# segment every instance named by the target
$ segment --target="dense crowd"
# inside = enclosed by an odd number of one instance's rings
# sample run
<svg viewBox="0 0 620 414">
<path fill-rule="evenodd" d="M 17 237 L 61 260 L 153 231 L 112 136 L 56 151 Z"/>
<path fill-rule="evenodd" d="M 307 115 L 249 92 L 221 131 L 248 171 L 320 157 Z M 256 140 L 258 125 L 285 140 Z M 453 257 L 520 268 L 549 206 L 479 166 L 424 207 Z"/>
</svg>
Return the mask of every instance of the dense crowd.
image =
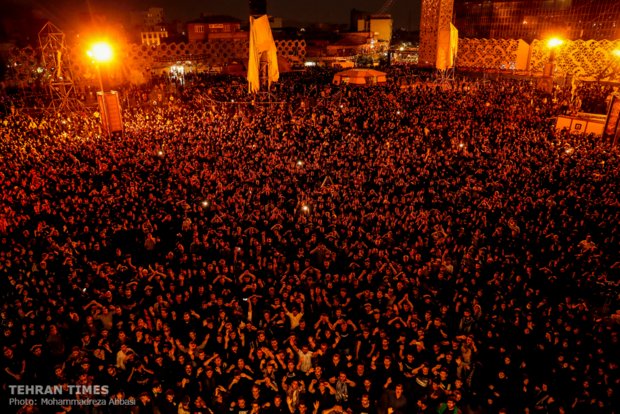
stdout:
<svg viewBox="0 0 620 414">
<path fill-rule="evenodd" d="M 443 87 L 420 82 L 403 89 L 398 83 L 369 88 L 333 87 L 322 77 L 304 74 L 283 79 L 267 96 L 247 103 L 237 88 L 205 78 L 188 81 L 170 100 L 163 85 L 159 102 L 125 109 L 125 135 L 106 137 L 91 114 L 33 116 L 17 111 L 0 120 L 0 265 L 3 339 L 2 400 L 13 398 L 9 386 L 34 384 L 103 385 L 109 387 L 108 404 L 18 407 L 22 412 L 111 413 L 352 413 L 356 414 L 463 413 L 620 413 L 617 309 L 620 219 L 618 150 L 599 138 L 553 131 L 553 116 L 561 110 L 562 100 L 539 93 L 527 82 L 504 80 L 485 82 L 459 80 Z M 135 405 L 110 405 L 111 396 Z"/>
</svg>

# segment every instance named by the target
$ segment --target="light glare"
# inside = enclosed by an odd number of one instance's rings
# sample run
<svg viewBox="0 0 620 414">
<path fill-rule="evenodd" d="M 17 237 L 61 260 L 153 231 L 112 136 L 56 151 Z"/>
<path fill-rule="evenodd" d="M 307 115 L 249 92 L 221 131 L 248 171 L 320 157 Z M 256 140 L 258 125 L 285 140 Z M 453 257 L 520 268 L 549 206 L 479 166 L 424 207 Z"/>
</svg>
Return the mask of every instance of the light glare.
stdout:
<svg viewBox="0 0 620 414">
<path fill-rule="evenodd" d="M 91 49 L 86 54 L 95 60 L 95 61 L 100 62 L 107 62 L 111 60 L 113 56 L 113 51 L 111 46 L 107 43 L 102 41 L 103 42 L 98 42 L 92 45 Z"/>
<path fill-rule="evenodd" d="M 557 37 L 552 37 L 554 38 L 550 38 L 547 42 L 548 47 L 551 48 L 555 48 L 562 45 L 564 42 L 565 41 Z"/>
</svg>

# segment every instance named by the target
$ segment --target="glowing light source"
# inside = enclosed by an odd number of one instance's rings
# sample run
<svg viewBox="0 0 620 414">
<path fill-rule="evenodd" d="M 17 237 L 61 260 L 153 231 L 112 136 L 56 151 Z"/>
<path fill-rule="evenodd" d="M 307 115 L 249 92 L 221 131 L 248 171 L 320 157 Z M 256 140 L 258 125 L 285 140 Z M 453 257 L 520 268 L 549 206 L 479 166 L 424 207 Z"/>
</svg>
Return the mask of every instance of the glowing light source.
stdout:
<svg viewBox="0 0 620 414">
<path fill-rule="evenodd" d="M 89 51 L 87 51 L 87 55 L 93 59 L 98 62 L 108 62 L 112 59 L 114 54 L 112 47 L 109 43 L 103 41 L 99 41 L 101 42 L 94 43 Z"/>
<path fill-rule="evenodd" d="M 203 201 L 201 202 L 203 203 L 201 203 L 204 208 L 205 206 L 205 208 L 209 206 L 209 201 L 205 200 Z"/>
<path fill-rule="evenodd" d="M 297 162 L 297 166 L 301 167 L 302 165 L 303 167 L 303 161 L 299 160 Z"/>
<path fill-rule="evenodd" d="M 158 151 L 158 156 L 162 157 L 164 155 L 163 151 L 159 150 L 161 151 Z"/>
<path fill-rule="evenodd" d="M 612 54 L 617 57 L 620 58 L 620 49 L 616 49 L 612 51 Z"/>
<path fill-rule="evenodd" d="M 552 49 L 561 46 L 564 42 L 564 40 L 560 38 L 556 37 L 551 37 L 547 42 L 547 46 Z"/>
<path fill-rule="evenodd" d="M 307 204 L 303 204 L 305 205 L 302 205 L 302 211 L 306 213 L 309 212 L 309 206 Z"/>
</svg>

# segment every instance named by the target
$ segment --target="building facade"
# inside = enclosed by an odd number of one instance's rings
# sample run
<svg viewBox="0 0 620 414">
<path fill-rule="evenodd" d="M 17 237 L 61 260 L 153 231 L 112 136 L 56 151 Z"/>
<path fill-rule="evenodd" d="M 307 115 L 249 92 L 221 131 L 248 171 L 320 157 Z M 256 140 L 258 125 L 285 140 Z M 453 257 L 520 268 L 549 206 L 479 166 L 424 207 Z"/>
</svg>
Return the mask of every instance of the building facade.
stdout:
<svg viewBox="0 0 620 414">
<path fill-rule="evenodd" d="M 354 18 L 353 32 L 371 32 L 375 41 L 388 44 L 391 42 L 393 28 L 393 20 L 391 15 L 387 14 L 372 14 L 361 12 L 357 10 L 352 10 L 352 22 Z"/>
<path fill-rule="evenodd" d="M 216 37 L 221 38 L 227 35 L 232 35 L 241 31 L 241 20 L 228 16 L 205 16 L 187 23 L 187 34 L 189 42 L 206 41 L 211 37 Z"/>
<path fill-rule="evenodd" d="M 152 28 L 158 25 L 163 24 L 165 20 L 165 16 L 164 9 L 159 7 L 152 7 L 145 10 L 135 10 L 130 13 L 130 25 L 133 26 L 143 28 Z"/>
<path fill-rule="evenodd" d="M 151 46 L 157 46 L 161 44 L 163 39 L 168 38 L 168 32 L 165 30 L 159 30 L 157 31 L 151 31 L 141 32 L 141 44 Z"/>
<path fill-rule="evenodd" d="M 454 0 L 454 21 L 461 38 L 520 39 L 530 42 L 535 39 L 542 39 L 552 36 L 559 36 L 572 40 L 614 40 L 620 38 L 620 1 L 616 0 Z"/>
<path fill-rule="evenodd" d="M 150 7 L 146 12 L 144 18 L 144 25 L 148 27 L 153 27 L 164 23 L 165 19 L 164 9 L 160 7 Z"/>
</svg>

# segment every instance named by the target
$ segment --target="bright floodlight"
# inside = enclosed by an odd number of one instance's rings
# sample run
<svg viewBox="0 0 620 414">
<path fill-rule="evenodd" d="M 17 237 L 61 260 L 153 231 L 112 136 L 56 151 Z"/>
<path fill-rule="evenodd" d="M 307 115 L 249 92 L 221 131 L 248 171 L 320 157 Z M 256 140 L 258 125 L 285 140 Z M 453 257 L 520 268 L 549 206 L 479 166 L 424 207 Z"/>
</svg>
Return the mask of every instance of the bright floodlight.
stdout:
<svg viewBox="0 0 620 414">
<path fill-rule="evenodd" d="M 98 42 L 93 44 L 91 48 L 87 53 L 90 57 L 99 62 L 106 62 L 110 61 L 113 57 L 113 52 L 112 48 L 109 43 L 103 42 Z"/>
<path fill-rule="evenodd" d="M 555 48 L 562 45 L 564 42 L 565 41 L 561 39 L 556 37 L 552 37 L 554 38 L 550 38 L 547 42 L 547 46 L 550 48 Z"/>
<path fill-rule="evenodd" d="M 613 55 L 620 58 L 620 49 L 616 49 L 612 52 L 613 54 Z"/>
</svg>

